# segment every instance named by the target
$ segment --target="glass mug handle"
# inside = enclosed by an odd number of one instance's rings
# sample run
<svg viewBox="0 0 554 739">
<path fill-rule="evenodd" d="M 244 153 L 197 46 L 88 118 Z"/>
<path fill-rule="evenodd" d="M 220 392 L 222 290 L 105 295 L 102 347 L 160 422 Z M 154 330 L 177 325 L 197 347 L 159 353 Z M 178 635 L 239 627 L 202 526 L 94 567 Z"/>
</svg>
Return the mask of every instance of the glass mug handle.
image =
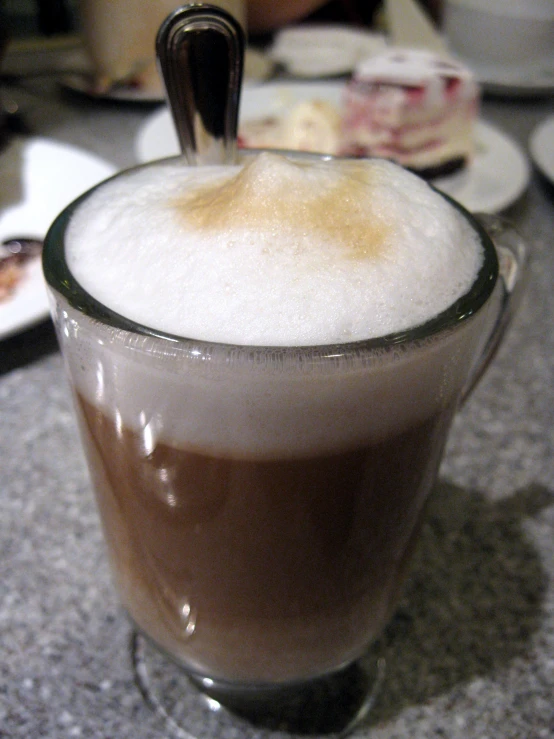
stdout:
<svg viewBox="0 0 554 739">
<path fill-rule="evenodd" d="M 474 213 L 474 217 L 488 234 L 496 249 L 499 263 L 499 279 L 503 286 L 503 293 L 497 315 L 495 319 L 487 341 L 462 393 L 461 401 L 462 405 L 479 381 L 495 355 L 510 324 L 517 310 L 523 296 L 527 272 L 527 248 L 524 241 L 514 226 L 508 221 L 498 216 L 482 213 Z"/>
</svg>

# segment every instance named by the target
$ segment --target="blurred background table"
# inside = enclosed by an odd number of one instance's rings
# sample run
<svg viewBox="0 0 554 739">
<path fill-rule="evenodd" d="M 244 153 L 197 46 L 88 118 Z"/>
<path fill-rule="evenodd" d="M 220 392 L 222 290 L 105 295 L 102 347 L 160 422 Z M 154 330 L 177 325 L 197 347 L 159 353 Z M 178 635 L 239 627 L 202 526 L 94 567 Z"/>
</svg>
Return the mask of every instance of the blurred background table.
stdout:
<svg viewBox="0 0 554 739">
<path fill-rule="evenodd" d="M 534 168 L 528 190 L 506 213 L 530 242 L 532 259 L 528 293 L 505 345 L 479 387 L 456 419 L 416 559 L 399 610 L 387 630 L 387 676 L 366 732 L 373 738 L 547 739 L 554 736 L 554 323 L 554 188 Z M 62 362 L 49 320 L 0 343 L 0 539 L 2 574 L 0 582 L 0 737 L 109 737 L 141 739 L 169 736 L 162 722 L 145 704 L 133 680 L 129 647 L 131 630 L 112 588 L 98 519 L 80 447 Z M 30 78 L 1 86 L 3 98 L 15 102 L 30 133 L 92 151 L 120 169 L 135 164 L 134 138 L 155 106 L 95 100 L 66 90 L 50 78 Z M 511 136 L 527 151 L 529 136 L 538 123 L 554 113 L 554 98 L 484 99 L 482 117 Z"/>
</svg>

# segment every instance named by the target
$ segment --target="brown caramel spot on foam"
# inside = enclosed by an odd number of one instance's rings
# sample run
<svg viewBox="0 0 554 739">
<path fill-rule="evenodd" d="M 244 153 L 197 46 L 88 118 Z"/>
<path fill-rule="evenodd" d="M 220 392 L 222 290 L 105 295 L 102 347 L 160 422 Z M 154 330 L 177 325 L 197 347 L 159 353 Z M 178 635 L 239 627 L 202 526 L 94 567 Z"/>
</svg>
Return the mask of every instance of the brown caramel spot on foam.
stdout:
<svg viewBox="0 0 554 739">
<path fill-rule="evenodd" d="M 206 233 L 247 230 L 277 233 L 279 241 L 285 238 L 294 239 L 296 235 L 314 234 L 336 245 L 350 259 L 364 259 L 378 256 L 384 245 L 389 228 L 371 207 L 372 174 L 367 166 L 351 161 L 329 164 L 336 172 L 324 185 L 314 179 L 309 179 L 296 170 L 309 169 L 311 164 L 299 161 L 293 162 L 279 155 L 264 153 L 251 160 L 233 176 L 189 191 L 176 198 L 172 204 L 189 228 Z M 317 178 L 317 171 L 314 167 L 311 172 Z"/>
</svg>

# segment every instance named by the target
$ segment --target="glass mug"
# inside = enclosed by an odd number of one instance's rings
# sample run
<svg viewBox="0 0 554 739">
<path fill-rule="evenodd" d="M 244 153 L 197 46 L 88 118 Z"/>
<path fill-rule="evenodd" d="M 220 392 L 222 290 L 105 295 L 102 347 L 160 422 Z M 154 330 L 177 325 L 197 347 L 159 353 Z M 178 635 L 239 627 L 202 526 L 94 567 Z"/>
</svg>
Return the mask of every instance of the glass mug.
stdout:
<svg viewBox="0 0 554 739">
<path fill-rule="evenodd" d="M 456 204 L 479 237 L 484 249 L 484 262 L 470 290 L 440 315 L 410 330 L 356 343 L 302 347 L 229 346 L 167 335 L 124 318 L 89 296 L 74 279 L 64 259 L 66 225 L 86 194 L 57 217 L 46 238 L 43 259 L 53 318 L 75 399 L 82 438 L 102 520 L 113 574 L 123 604 L 139 633 L 179 664 L 198 687 L 243 716 L 273 716 L 274 724 L 294 732 L 306 709 L 298 696 L 320 694 L 325 705 L 346 703 L 332 686 L 368 672 L 358 668 L 395 608 L 455 411 L 494 353 L 521 294 L 526 250 L 514 231 L 492 216 L 482 218 L 495 243 L 478 220 Z M 349 730 L 365 714 L 373 699 L 369 680 L 345 716 L 315 726 L 318 733 Z"/>
</svg>

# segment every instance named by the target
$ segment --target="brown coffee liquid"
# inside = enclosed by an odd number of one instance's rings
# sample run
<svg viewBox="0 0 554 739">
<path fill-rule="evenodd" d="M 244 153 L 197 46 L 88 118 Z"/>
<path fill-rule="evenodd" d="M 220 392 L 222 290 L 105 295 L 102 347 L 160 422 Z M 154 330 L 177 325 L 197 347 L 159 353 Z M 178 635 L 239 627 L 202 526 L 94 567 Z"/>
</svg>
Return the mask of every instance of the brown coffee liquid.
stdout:
<svg viewBox="0 0 554 739">
<path fill-rule="evenodd" d="M 137 625 L 191 670 L 213 677 L 250 682 L 299 680 L 337 668 L 358 656 L 375 637 L 390 616 L 420 522 L 424 501 L 435 476 L 452 408 L 375 445 L 334 454 L 298 459 L 257 460 L 210 456 L 160 443 L 149 455 L 140 434 L 121 426 L 79 396 L 83 434 L 110 552 L 112 565 L 126 608 Z"/>
</svg>

